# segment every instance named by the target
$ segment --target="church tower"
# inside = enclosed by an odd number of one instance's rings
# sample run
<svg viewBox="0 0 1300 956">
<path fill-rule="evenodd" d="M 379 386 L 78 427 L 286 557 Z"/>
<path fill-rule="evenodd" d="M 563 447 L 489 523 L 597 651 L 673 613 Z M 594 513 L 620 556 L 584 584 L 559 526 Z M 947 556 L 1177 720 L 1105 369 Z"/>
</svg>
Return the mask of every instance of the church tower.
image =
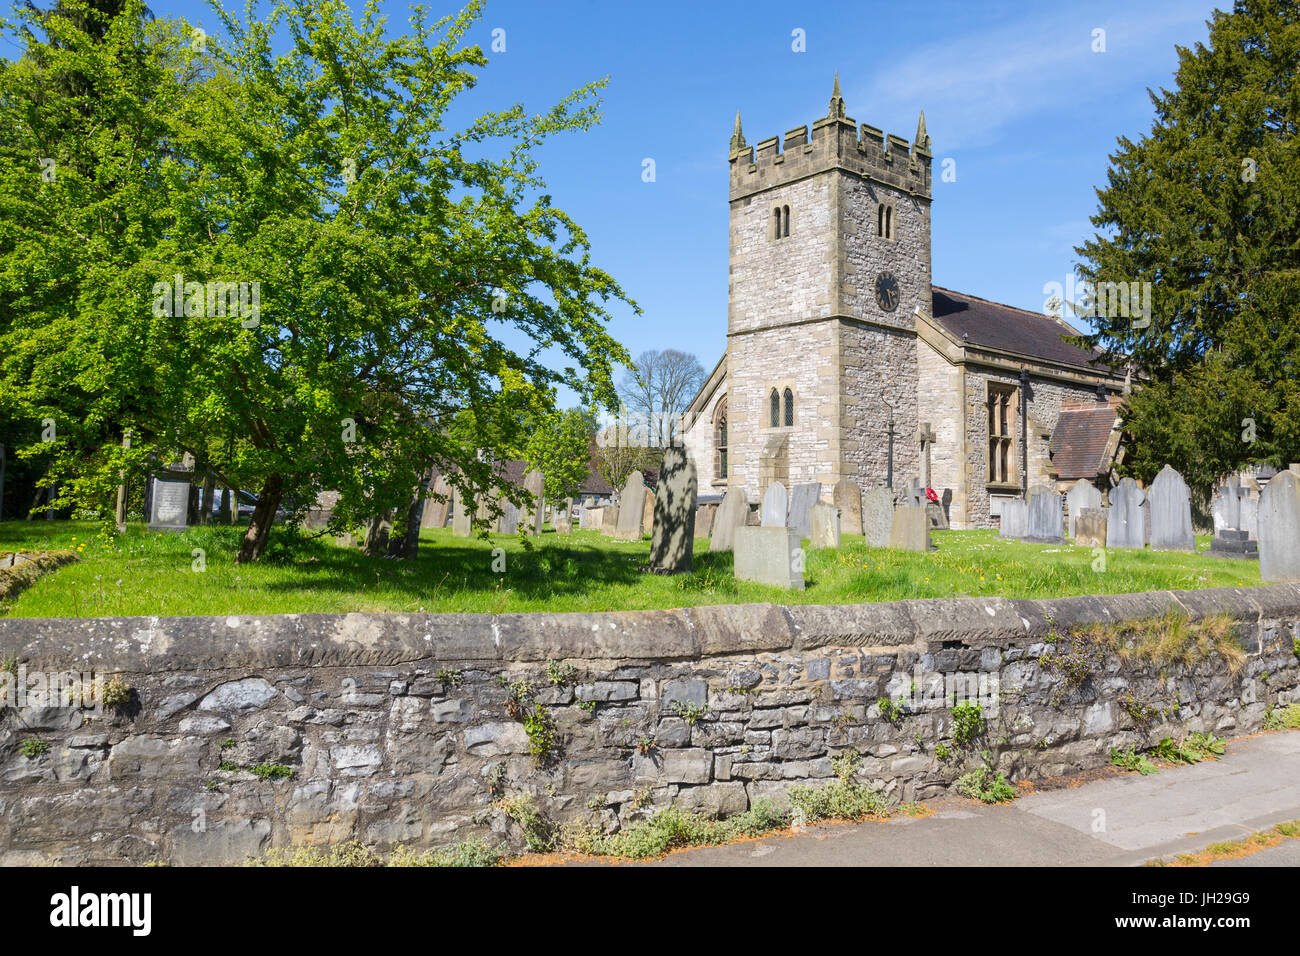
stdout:
<svg viewBox="0 0 1300 956">
<path fill-rule="evenodd" d="M 895 487 L 917 472 L 919 462 L 916 310 L 931 311 L 930 231 L 931 151 L 922 113 L 913 143 L 847 117 L 837 75 L 826 117 L 778 136 L 747 145 L 738 113 L 730 145 L 730 268 L 726 414 L 730 458 L 728 485 L 743 487 L 752 501 L 775 479 L 788 485 L 820 480 L 825 499 L 836 481 L 848 476 L 864 487 L 887 482 L 892 416 Z"/>
</svg>

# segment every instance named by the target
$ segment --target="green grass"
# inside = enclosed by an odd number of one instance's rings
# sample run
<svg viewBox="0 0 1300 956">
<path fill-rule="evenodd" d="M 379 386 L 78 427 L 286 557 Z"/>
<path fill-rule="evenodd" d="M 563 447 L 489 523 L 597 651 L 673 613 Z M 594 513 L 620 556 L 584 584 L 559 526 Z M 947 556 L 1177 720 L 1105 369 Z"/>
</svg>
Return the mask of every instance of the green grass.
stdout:
<svg viewBox="0 0 1300 956">
<path fill-rule="evenodd" d="M 0 614 L 16 616 L 210 615 L 363 611 L 432 612 L 585 611 L 668 608 L 727 603 L 859 603 L 920 598 L 999 595 L 1019 598 L 1259 585 L 1258 565 L 1198 554 L 1110 550 L 1105 572 L 1094 572 L 1092 549 L 1002 541 L 993 530 L 935 532 L 936 551 L 926 554 L 867 548 L 862 538 L 846 537 L 842 549 L 808 551 L 805 570 L 806 590 L 801 593 L 734 580 L 730 553 L 709 554 L 705 538 L 696 540 L 693 574 L 673 576 L 649 575 L 638 569 L 648 561 L 649 541 L 617 542 L 587 530 L 563 538 L 549 529 L 528 552 L 515 536 L 495 535 L 490 542 L 453 537 L 449 530 L 425 531 L 415 564 L 366 557 L 325 537 L 295 540 L 277 527 L 263 563 L 236 567 L 234 559 L 243 528 L 196 528 L 180 534 L 151 534 L 134 525 L 125 535 L 103 537 L 93 522 L 0 522 L 0 551 L 70 549 L 82 559 L 46 576 L 0 608 Z M 506 572 L 493 572 L 493 547 L 505 549 Z M 205 550 L 206 572 L 191 571 L 196 547 Z"/>
</svg>

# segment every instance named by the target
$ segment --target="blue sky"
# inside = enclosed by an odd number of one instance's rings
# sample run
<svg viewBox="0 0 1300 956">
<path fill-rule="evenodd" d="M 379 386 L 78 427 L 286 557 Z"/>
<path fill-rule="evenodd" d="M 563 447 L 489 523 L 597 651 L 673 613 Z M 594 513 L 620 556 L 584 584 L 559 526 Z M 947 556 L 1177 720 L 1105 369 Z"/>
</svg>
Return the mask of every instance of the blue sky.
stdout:
<svg viewBox="0 0 1300 956">
<path fill-rule="evenodd" d="M 709 369 L 725 349 L 728 267 L 727 146 L 737 108 L 751 143 L 825 116 L 834 72 L 838 69 L 849 116 L 911 140 L 923 108 L 935 155 L 932 218 L 932 259 L 934 284 L 1041 312 L 1044 282 L 1063 282 L 1075 263 L 1073 247 L 1092 234 L 1089 221 L 1118 136 L 1138 137 L 1150 129 L 1152 110 L 1146 88 L 1170 87 L 1177 62 L 1175 46 L 1205 41 L 1213 3 L 1181 0 L 1076 3 L 852 2 L 796 4 L 771 2 L 651 3 L 491 0 L 471 38 L 490 52 L 493 29 L 504 29 L 506 51 L 494 54 L 471 98 L 474 109 L 499 108 L 518 100 L 538 113 L 579 85 L 608 75 L 600 128 L 554 141 L 542 151 L 542 170 L 555 202 L 588 230 L 595 262 L 609 271 L 645 311 L 641 318 L 619 309 L 612 331 L 632 352 L 669 347 L 694 352 Z M 198 0 L 152 0 L 159 16 L 179 15 L 212 30 L 218 22 Z M 392 30 L 405 27 L 407 3 L 385 0 Z M 940 181 L 940 163 L 955 160 L 956 182 Z M 643 159 L 655 159 L 656 182 L 642 182 Z M 792 30 L 806 35 L 806 52 L 792 51 Z M 1105 30 L 1105 52 L 1093 52 L 1094 30 Z M 450 13 L 458 7 L 432 0 L 430 10 Z"/>
</svg>

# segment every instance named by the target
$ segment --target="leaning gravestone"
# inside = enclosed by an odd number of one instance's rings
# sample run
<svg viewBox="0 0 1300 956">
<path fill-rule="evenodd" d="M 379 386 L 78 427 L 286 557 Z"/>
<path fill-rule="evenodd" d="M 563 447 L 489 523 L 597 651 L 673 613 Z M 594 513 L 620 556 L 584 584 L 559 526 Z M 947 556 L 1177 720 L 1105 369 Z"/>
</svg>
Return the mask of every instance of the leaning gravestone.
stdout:
<svg viewBox="0 0 1300 956">
<path fill-rule="evenodd" d="M 191 482 L 189 472 L 180 472 L 170 473 L 164 472 L 153 476 L 148 530 L 153 531 L 171 530 L 176 531 L 185 530 L 188 526 L 188 512 Z"/>
<path fill-rule="evenodd" d="M 1149 494 L 1151 529 L 1151 547 L 1156 550 L 1196 551 L 1196 545 L 1192 522 L 1190 503 L 1190 492 L 1182 476 L 1167 464 L 1153 481 Z"/>
<path fill-rule="evenodd" d="M 1029 490 L 1027 501 L 1028 523 L 1028 533 L 1025 537 L 1028 541 L 1042 543 L 1058 543 L 1063 541 L 1063 520 L 1061 496 L 1049 487 L 1038 486 Z"/>
<path fill-rule="evenodd" d="M 472 533 L 472 523 L 467 504 L 462 491 L 457 488 L 453 494 L 453 506 L 454 510 L 453 523 L 453 535 L 461 537 L 469 537 Z"/>
<path fill-rule="evenodd" d="M 446 527 L 451 505 L 451 489 L 445 477 L 440 475 L 435 482 L 431 495 L 425 500 L 421 523 L 421 529 L 440 528 Z M 439 501 L 433 496 L 441 496 L 443 500 Z"/>
<path fill-rule="evenodd" d="M 621 509 L 620 506 L 608 505 L 601 510 L 601 523 L 600 530 L 603 535 L 616 538 L 618 529 L 619 519 Z"/>
<path fill-rule="evenodd" d="M 695 465 L 681 446 L 670 446 L 664 453 L 657 493 L 654 499 L 652 539 L 649 567 L 652 571 L 663 573 L 687 572 L 691 571 L 697 498 L 697 477 Z"/>
<path fill-rule="evenodd" d="M 500 503 L 502 511 L 498 524 L 499 532 L 506 534 L 513 534 L 517 533 L 520 516 L 519 508 L 512 502 L 504 498 Z"/>
<path fill-rule="evenodd" d="M 764 494 L 760 510 L 761 526 L 766 527 L 785 527 L 789 511 L 787 490 L 780 481 L 774 481 Z"/>
<path fill-rule="evenodd" d="M 909 505 L 901 505 L 895 509 L 889 544 L 890 548 L 905 550 L 926 552 L 930 550 L 930 534 L 929 517 L 925 508 Z"/>
<path fill-rule="evenodd" d="M 641 529 L 641 536 L 652 535 L 656 495 L 654 491 L 646 490 L 645 497 L 643 503 Z"/>
<path fill-rule="evenodd" d="M 802 553 L 798 533 L 794 528 L 741 526 L 735 530 L 734 575 L 736 579 L 792 589 L 804 589 Z"/>
<path fill-rule="evenodd" d="M 1101 509 L 1103 502 L 1101 492 L 1091 482 L 1085 479 L 1080 479 L 1074 484 L 1066 495 L 1066 504 L 1069 517 L 1069 533 L 1072 538 L 1076 536 L 1076 518 L 1085 509 Z"/>
<path fill-rule="evenodd" d="M 841 544 L 841 523 L 839 511 L 835 506 L 819 502 L 812 507 L 811 514 L 810 548 L 829 548 L 838 549 Z"/>
<path fill-rule="evenodd" d="M 694 536 L 708 538 L 711 533 L 718 506 L 712 503 L 699 505 L 696 516 L 694 530 Z"/>
<path fill-rule="evenodd" d="M 1106 528 L 1107 522 L 1106 509 L 1100 508 L 1083 508 L 1075 517 L 1073 543 L 1079 547 L 1091 548 L 1106 547 Z"/>
<path fill-rule="evenodd" d="M 568 535 L 572 533 L 572 520 L 573 498 L 567 498 L 558 503 L 553 518 L 553 524 L 557 534 Z"/>
<path fill-rule="evenodd" d="M 1142 506 L 1146 497 L 1143 491 L 1132 478 L 1122 478 L 1117 486 L 1110 491 L 1110 505 L 1107 524 L 1107 548 L 1144 548 L 1145 522 Z"/>
<path fill-rule="evenodd" d="M 625 540 L 639 540 L 642 536 L 642 525 L 646 494 L 644 479 L 640 471 L 633 471 L 626 483 L 620 496 L 619 507 L 619 515 L 615 537 Z"/>
<path fill-rule="evenodd" d="M 1290 470 L 1280 473 L 1269 480 L 1261 495 L 1259 506 L 1259 551 L 1261 580 L 1268 582 L 1285 582 L 1300 581 L 1300 479 Z"/>
<path fill-rule="evenodd" d="M 842 534 L 863 535 L 863 494 L 855 482 L 848 478 L 843 478 L 833 487 L 832 496 L 834 506 L 839 509 L 840 519 L 840 529 Z"/>
<path fill-rule="evenodd" d="M 1022 539 L 1028 535 L 1029 529 L 1028 505 L 1024 499 L 1019 498 L 1003 502 L 1001 511 L 1000 528 L 1000 536 L 1004 538 Z"/>
<path fill-rule="evenodd" d="M 821 487 L 820 481 L 800 484 L 795 486 L 791 495 L 788 519 L 788 526 L 798 531 L 801 538 L 811 537 L 811 510 L 814 504 L 819 500 Z"/>
<path fill-rule="evenodd" d="M 750 510 L 743 491 L 734 486 L 726 492 L 714 518 L 712 532 L 710 539 L 710 552 L 731 551 L 734 546 L 735 534 L 738 528 L 745 526 Z"/>
<path fill-rule="evenodd" d="M 869 547 L 888 547 L 893 524 L 894 500 L 893 492 L 888 488 L 876 487 L 862 492 L 862 516 L 863 534 Z"/>
<path fill-rule="evenodd" d="M 523 513 L 526 533 L 532 535 L 540 535 L 544 528 L 545 503 L 544 490 L 544 477 L 541 471 L 533 468 L 524 478 L 524 488 L 531 496 L 531 503 Z"/>
</svg>

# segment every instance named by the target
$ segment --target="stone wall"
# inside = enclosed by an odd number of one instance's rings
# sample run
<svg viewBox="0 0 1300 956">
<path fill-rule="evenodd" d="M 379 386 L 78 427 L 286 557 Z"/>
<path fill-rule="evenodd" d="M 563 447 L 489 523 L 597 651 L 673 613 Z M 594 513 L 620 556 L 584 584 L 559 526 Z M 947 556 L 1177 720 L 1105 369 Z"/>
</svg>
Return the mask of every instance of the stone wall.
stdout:
<svg viewBox="0 0 1300 956">
<path fill-rule="evenodd" d="M 368 844 L 449 845 L 475 835 L 497 840 L 511 832 L 494 800 L 527 791 L 556 820 L 584 819 L 611 829 L 671 804 L 712 813 L 740 811 L 759 796 L 782 800 L 791 783 L 831 779 L 831 755 L 850 746 L 864 755 L 859 774 L 907 800 L 935 795 L 970 765 L 967 756 L 940 760 L 935 745 L 952 737 L 951 701 L 918 695 L 895 722 L 880 715 L 878 698 L 907 695 L 912 682 L 995 687 L 994 699 L 981 695 L 989 729 L 976 745 L 1015 780 L 1103 766 L 1111 747 L 1140 746 L 1197 728 L 1223 735 L 1259 730 L 1266 707 L 1298 700 L 1294 639 L 1300 632 L 1300 586 L 1280 586 L 1028 601 L 960 599 L 839 607 L 750 605 L 600 614 L 474 615 L 325 615 L 150 619 L 0 619 L 0 657 L 14 653 L 28 673 L 72 669 L 120 675 L 132 688 L 127 705 L 103 709 L 9 707 L 0 726 L 0 863 L 231 862 L 274 846 L 358 839 Z M 1236 672 L 1215 656 L 1194 667 L 1122 664 L 1115 656 L 1099 660 L 1085 682 L 1060 696 L 1058 680 L 1039 661 L 1049 636 L 1087 623 L 1150 620 L 1170 612 L 1235 617 L 1247 657 Z M 537 759 L 524 713 L 541 713 L 556 732 L 556 751 Z M 1146 700 L 1167 714 L 1147 728 L 1136 728 L 1125 701 Z M 509 685 L 534 687 L 520 698 Z"/>
</svg>

